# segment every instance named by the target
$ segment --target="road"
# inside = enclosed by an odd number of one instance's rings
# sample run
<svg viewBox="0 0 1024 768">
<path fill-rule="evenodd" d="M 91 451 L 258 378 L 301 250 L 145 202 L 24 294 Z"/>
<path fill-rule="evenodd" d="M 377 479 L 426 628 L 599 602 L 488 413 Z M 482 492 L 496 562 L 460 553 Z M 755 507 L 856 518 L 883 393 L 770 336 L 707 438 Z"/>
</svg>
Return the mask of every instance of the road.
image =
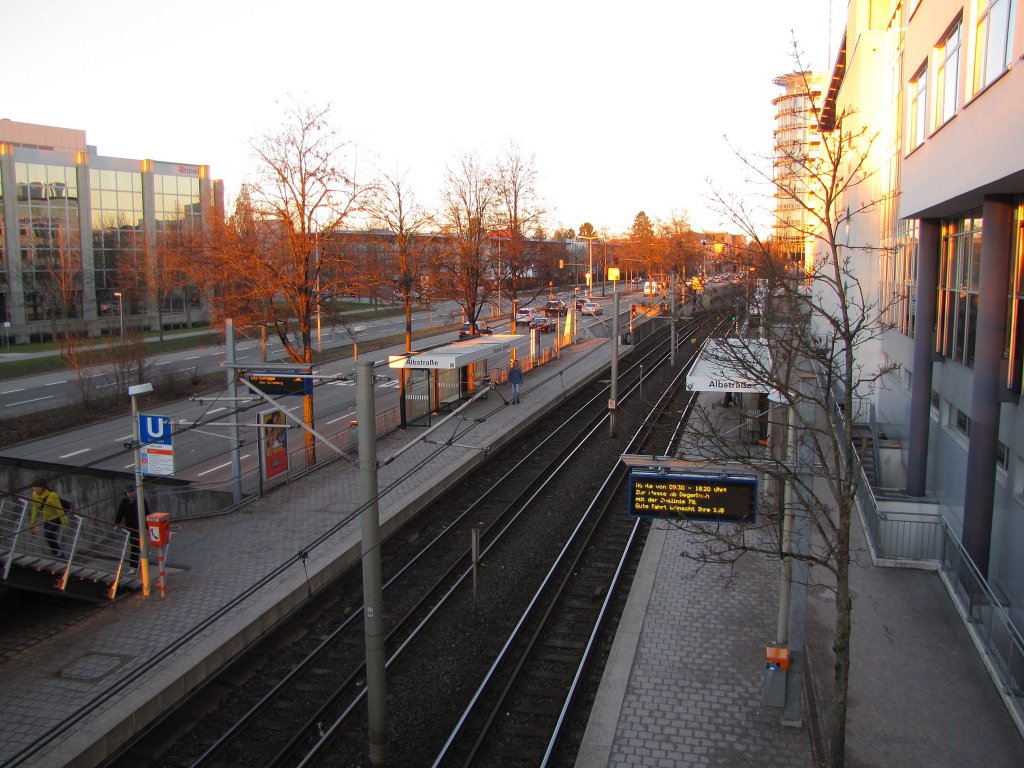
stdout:
<svg viewBox="0 0 1024 768">
<path fill-rule="evenodd" d="M 232 479 L 229 426 L 238 423 L 243 474 L 257 469 L 257 413 L 272 407 L 258 399 L 236 404 L 214 396 L 201 401 L 183 400 L 146 409 L 149 414 L 169 417 L 174 427 L 174 477 L 221 488 Z M 93 467 L 122 472 L 134 470 L 133 431 L 131 416 L 124 416 L 2 449 L 3 456 L 82 467 Z M 320 380 L 314 391 L 315 423 L 318 431 L 330 436 L 346 428 L 355 415 L 355 383 L 351 378 L 354 366 L 351 357 L 318 366 L 317 373 L 327 377 L 346 375 L 349 380 Z M 218 345 L 161 356 L 148 362 L 152 371 L 157 366 L 192 366 L 205 371 L 220 370 L 225 350 Z M 380 372 L 389 378 L 375 384 L 378 414 L 398 406 L 397 382 L 389 368 Z M 404 329 L 404 317 L 366 322 L 365 339 L 392 336 Z M 25 391 L 46 392 L 63 378 L 67 385 L 67 373 L 35 377 L 26 384 Z M 237 344 L 237 359 L 259 361 L 258 341 Z M 449 331 L 417 340 L 418 349 L 454 341 L 455 333 Z M 403 343 L 371 353 L 380 367 L 386 368 L 387 355 L 404 352 Z M 302 398 L 286 397 L 276 401 L 295 415 L 301 416 Z M 300 429 L 288 430 L 292 450 L 304 439 Z M 609 313 L 597 318 L 580 318 L 583 326 L 609 322 Z M 325 345 L 349 343 L 339 333 L 324 339 Z M 508 320 L 491 324 L 497 332 L 508 332 Z M 553 344 L 553 333 L 541 335 L 542 348 Z M 431 322 L 426 317 L 415 316 L 424 328 Z M 14 385 L 5 391 L 16 396 Z M 248 395 L 241 386 L 238 395 Z"/>
<path fill-rule="evenodd" d="M 85 371 L 81 382 L 73 371 L 62 371 L 0 382 L 0 419 L 25 415 L 79 402 L 82 387 L 87 386 L 98 394 L 119 385 L 108 367 L 99 366 Z M 165 377 L 203 375 L 220 369 L 225 353 L 224 346 L 216 345 L 157 355 L 147 359 L 147 379 L 157 382 Z M 405 329 L 404 316 L 398 315 L 353 323 L 358 341 L 402 334 Z M 451 323 L 453 307 L 445 304 L 432 308 L 430 313 L 419 311 L 413 313 L 413 330 L 417 331 Z M 341 326 L 322 329 L 319 342 L 314 341 L 315 348 L 326 349 L 353 343 L 351 337 Z M 236 342 L 236 361 L 259 363 L 262 359 L 259 340 L 241 337 Z M 267 360 L 283 360 L 284 355 L 281 343 L 276 337 L 268 337 Z"/>
</svg>

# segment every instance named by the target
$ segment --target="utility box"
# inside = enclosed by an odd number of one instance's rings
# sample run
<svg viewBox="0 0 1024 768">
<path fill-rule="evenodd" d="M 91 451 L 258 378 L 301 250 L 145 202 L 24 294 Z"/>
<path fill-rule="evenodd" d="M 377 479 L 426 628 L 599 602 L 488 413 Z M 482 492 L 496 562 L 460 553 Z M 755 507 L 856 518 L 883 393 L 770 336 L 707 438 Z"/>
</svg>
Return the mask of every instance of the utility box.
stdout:
<svg viewBox="0 0 1024 768">
<path fill-rule="evenodd" d="M 763 705 L 767 707 L 785 707 L 786 689 L 789 661 L 789 653 L 788 648 L 772 647 L 767 647 L 764 677 Z"/>
<path fill-rule="evenodd" d="M 153 513 L 146 517 L 150 544 L 157 548 L 162 548 L 168 545 L 170 532 L 170 513 Z"/>
</svg>

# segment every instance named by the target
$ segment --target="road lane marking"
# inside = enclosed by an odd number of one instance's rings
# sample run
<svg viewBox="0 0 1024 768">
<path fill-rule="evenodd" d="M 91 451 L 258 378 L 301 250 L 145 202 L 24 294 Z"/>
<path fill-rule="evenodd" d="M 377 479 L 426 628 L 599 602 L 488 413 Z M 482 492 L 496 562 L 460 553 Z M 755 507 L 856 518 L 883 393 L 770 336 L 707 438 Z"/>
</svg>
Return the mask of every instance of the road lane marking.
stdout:
<svg viewBox="0 0 1024 768">
<path fill-rule="evenodd" d="M 210 469 L 203 472 L 197 474 L 196 477 L 201 477 L 205 475 L 222 469 L 231 465 L 231 462 L 227 462 Z"/>
<path fill-rule="evenodd" d="M 25 391 L 25 388 L 19 388 L 17 389 L 7 390 L 0 393 L 4 395 L 9 394 Z"/>
<path fill-rule="evenodd" d="M 58 380 L 60 381 L 51 382 L 44 385 L 45 386 L 52 386 L 54 385 L 67 383 L 67 380 Z"/>
<path fill-rule="evenodd" d="M 87 452 L 91 450 L 91 448 L 86 448 L 67 454 L 59 456 L 60 459 L 65 459 Z"/>
<path fill-rule="evenodd" d="M 192 357 L 187 357 L 183 359 L 185 360 L 189 360 L 198 359 L 202 356 L 190 356 Z"/>
<path fill-rule="evenodd" d="M 43 396 L 45 397 L 38 398 L 7 404 L 6 407 L 11 407 L 19 405 L 31 403 L 47 399 L 51 399 L 55 396 Z"/>
<path fill-rule="evenodd" d="M 128 440 L 134 440 L 134 435 L 130 434 L 122 437 L 114 438 L 115 442 L 122 443 Z"/>
<path fill-rule="evenodd" d="M 351 420 L 356 414 L 355 410 L 348 414 L 340 416 L 337 418 L 327 422 L 328 425 L 344 420 Z"/>
</svg>

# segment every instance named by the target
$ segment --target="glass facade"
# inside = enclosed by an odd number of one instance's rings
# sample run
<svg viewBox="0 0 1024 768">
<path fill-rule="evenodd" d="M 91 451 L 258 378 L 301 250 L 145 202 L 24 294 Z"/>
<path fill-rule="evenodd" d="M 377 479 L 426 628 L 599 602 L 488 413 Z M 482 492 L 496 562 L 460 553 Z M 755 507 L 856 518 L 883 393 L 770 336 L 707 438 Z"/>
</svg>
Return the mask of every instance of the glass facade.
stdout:
<svg viewBox="0 0 1024 768">
<path fill-rule="evenodd" d="M 161 277 L 162 290 L 158 298 L 164 310 L 181 311 L 198 302 L 197 294 L 189 274 L 188 265 L 195 247 L 195 237 L 201 230 L 201 208 L 200 181 L 197 168 L 195 175 L 154 175 L 155 249 L 156 271 Z"/>
<path fill-rule="evenodd" d="M 939 350 L 943 355 L 968 367 L 973 367 L 976 335 L 982 235 L 982 219 L 980 210 L 964 217 L 945 221 L 942 226 L 942 243 L 940 255 L 936 338 Z"/>
<path fill-rule="evenodd" d="M 82 317 L 83 264 L 79 223 L 79 209 L 77 168 L 37 163 L 15 163 L 17 198 L 18 238 L 20 245 L 24 307 L 27 321 L 53 320 Z"/>
<path fill-rule="evenodd" d="M 1016 205 L 1014 226 L 1015 240 L 1012 246 L 1013 257 L 1007 315 L 1007 336 L 1005 353 L 1009 363 L 1007 374 L 1008 378 L 1006 385 L 1011 390 L 1019 393 L 1022 389 L 1024 370 L 1024 198 L 1019 198 Z"/>
<path fill-rule="evenodd" d="M 90 169 L 93 254 L 97 308 L 99 316 L 111 316 L 121 312 L 121 301 L 125 302 L 124 311 L 128 314 L 144 310 L 145 304 L 145 281 L 140 277 L 145 267 L 145 255 L 142 176 L 141 172 Z"/>
<path fill-rule="evenodd" d="M 916 220 L 902 221 L 897 230 L 896 243 L 894 248 L 880 249 L 881 277 L 881 296 L 886 297 L 883 308 L 883 321 L 892 326 L 903 335 L 914 338 L 916 326 L 916 292 L 919 248 L 918 224 Z"/>
</svg>

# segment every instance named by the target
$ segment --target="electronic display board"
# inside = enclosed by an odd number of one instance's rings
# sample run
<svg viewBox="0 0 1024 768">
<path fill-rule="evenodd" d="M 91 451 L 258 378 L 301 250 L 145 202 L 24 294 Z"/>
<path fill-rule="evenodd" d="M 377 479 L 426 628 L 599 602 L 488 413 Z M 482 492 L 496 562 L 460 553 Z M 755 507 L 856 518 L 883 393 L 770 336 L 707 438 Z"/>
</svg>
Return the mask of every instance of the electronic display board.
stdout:
<svg viewBox="0 0 1024 768">
<path fill-rule="evenodd" d="M 669 518 L 716 522 L 753 523 L 756 518 L 757 482 L 754 476 L 736 476 L 680 474 L 632 470 L 629 478 L 630 502 L 629 515 L 648 518 Z"/>
<path fill-rule="evenodd" d="M 268 395 L 301 395 L 312 394 L 312 379 L 307 376 L 299 375 L 294 372 L 271 373 L 265 372 L 254 372 L 247 375 L 248 380 L 261 391 Z"/>
</svg>

